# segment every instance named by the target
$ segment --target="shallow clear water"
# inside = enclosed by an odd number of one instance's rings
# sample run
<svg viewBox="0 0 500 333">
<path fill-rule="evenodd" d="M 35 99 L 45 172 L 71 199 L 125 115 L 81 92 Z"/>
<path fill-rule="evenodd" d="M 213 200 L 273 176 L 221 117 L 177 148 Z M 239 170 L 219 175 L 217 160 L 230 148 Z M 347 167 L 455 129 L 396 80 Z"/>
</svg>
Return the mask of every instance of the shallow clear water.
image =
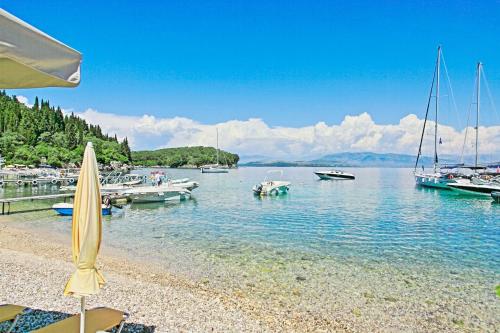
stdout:
<svg viewBox="0 0 500 333">
<path fill-rule="evenodd" d="M 251 188 L 266 176 L 268 168 L 240 168 L 225 174 L 202 174 L 195 170 L 166 170 L 173 178 L 190 177 L 200 183 L 200 188 L 193 190 L 193 199 L 179 203 L 136 205 L 126 206 L 104 221 L 104 243 L 123 249 L 135 257 L 156 262 L 169 269 L 196 279 L 208 279 L 214 286 L 252 291 L 253 296 L 276 288 L 290 292 L 292 296 L 308 294 L 310 306 L 319 301 L 324 306 L 330 301 L 321 294 L 326 290 L 332 290 L 354 284 L 356 290 L 375 293 L 381 288 L 385 290 L 384 295 L 394 293 L 408 303 L 411 299 L 420 304 L 432 288 L 436 302 L 452 288 L 456 288 L 458 293 L 451 298 L 465 301 L 476 297 L 478 302 L 492 302 L 490 307 L 477 309 L 487 317 L 499 309 L 493 289 L 500 281 L 500 206 L 487 197 L 462 196 L 450 191 L 416 188 L 411 169 L 344 168 L 356 175 L 356 180 L 321 181 L 313 174 L 314 168 L 285 168 L 283 178 L 292 182 L 289 195 L 261 198 L 253 195 Z M 58 217 L 51 213 L 36 213 L 36 218 L 22 224 L 67 233 L 71 232 L 70 218 Z M 307 288 L 298 293 L 291 284 L 304 280 Z M 415 295 L 405 296 L 410 285 Z"/>
</svg>

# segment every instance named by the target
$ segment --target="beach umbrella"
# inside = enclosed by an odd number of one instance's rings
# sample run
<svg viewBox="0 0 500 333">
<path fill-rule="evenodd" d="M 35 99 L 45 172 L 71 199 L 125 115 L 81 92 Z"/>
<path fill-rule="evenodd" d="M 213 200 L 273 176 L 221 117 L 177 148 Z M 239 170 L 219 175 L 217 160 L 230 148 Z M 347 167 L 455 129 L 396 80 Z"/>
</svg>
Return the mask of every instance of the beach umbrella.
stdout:
<svg viewBox="0 0 500 333">
<path fill-rule="evenodd" d="M 0 8 L 0 89 L 55 87 L 76 87 L 80 82 L 80 66 L 82 57 L 80 53 Z M 101 225 L 102 221 L 101 200 L 98 169 L 94 150 L 90 142 L 85 149 L 84 157 L 74 201 L 72 239 L 73 260 L 77 269 L 67 284 L 63 294 L 81 298 L 81 310 L 80 331 L 84 333 L 85 323 L 85 297 L 90 295 L 97 294 L 104 283 L 101 273 L 96 269 L 95 264 L 101 241 Z"/>
<path fill-rule="evenodd" d="M 100 272 L 95 265 L 101 242 L 102 224 L 102 214 L 100 186 L 98 168 L 95 154 L 92 143 L 89 142 L 86 147 L 75 194 L 73 207 L 72 226 L 72 247 L 73 261 L 76 267 L 76 271 L 71 276 L 64 290 L 64 294 L 81 298 L 81 307 L 80 332 L 83 333 L 85 324 L 85 297 L 97 294 L 104 283 L 104 279 Z"/>
<path fill-rule="evenodd" d="M 82 55 L 78 52 L 0 8 L 0 89 L 52 87 L 76 87 L 80 82 L 80 66 Z"/>
</svg>

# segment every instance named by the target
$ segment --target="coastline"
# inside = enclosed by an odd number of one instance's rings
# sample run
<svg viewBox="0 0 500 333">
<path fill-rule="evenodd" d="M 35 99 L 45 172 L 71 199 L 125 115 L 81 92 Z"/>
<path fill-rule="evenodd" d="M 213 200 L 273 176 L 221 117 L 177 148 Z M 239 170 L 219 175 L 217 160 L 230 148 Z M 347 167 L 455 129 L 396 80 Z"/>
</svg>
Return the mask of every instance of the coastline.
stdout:
<svg viewBox="0 0 500 333">
<path fill-rule="evenodd" d="M 105 306 L 129 312 L 130 317 L 126 322 L 146 328 L 142 330 L 129 330 L 135 332 L 181 332 L 188 331 L 205 332 L 209 331 L 222 332 L 264 332 L 351 331 L 348 326 L 322 318 L 306 317 L 298 313 L 283 313 L 279 310 L 266 308 L 240 294 L 229 295 L 218 292 L 203 283 L 198 283 L 175 276 L 155 265 L 136 262 L 121 255 L 119 250 L 104 246 L 98 258 L 98 265 L 102 270 L 107 282 L 100 294 L 87 300 L 87 308 Z M 10 303 L 23 305 L 35 309 L 73 314 L 79 311 L 79 301 L 63 295 L 64 285 L 74 269 L 71 259 L 71 250 L 68 239 L 57 236 L 27 230 L 10 226 L 8 217 L 0 217 L 0 268 L 3 273 L 0 278 L 0 304 Z"/>
</svg>

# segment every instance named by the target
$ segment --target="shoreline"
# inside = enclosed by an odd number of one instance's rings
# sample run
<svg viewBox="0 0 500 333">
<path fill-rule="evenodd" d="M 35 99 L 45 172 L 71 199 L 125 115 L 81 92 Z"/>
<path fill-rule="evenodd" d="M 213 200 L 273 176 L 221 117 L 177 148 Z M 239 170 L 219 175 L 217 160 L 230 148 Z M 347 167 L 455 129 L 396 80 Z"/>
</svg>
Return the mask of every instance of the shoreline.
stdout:
<svg viewBox="0 0 500 333">
<path fill-rule="evenodd" d="M 197 283 L 171 274 L 153 263 L 149 264 L 134 262 L 117 249 L 103 246 L 96 263 L 101 269 L 106 280 L 106 284 L 99 295 L 87 298 L 87 308 L 106 306 L 126 311 L 131 315 L 127 322 L 155 328 L 154 332 L 200 331 L 231 332 L 280 332 L 335 331 L 350 332 L 349 326 L 322 318 L 306 317 L 299 313 L 282 313 L 277 309 L 265 308 L 240 294 L 233 295 L 220 293 L 201 282 Z M 64 285 L 74 269 L 71 259 L 70 241 L 57 236 L 27 230 L 9 225 L 9 220 L 1 216 L 0 221 L 0 266 L 5 273 L 0 279 L 0 304 L 7 303 L 19 304 L 35 309 L 73 314 L 79 312 L 79 301 L 72 298 L 63 296 Z"/>
<path fill-rule="evenodd" d="M 155 327 L 154 332 L 207 332 L 375 332 L 400 331 L 423 332 L 496 332 L 500 324 L 494 315 L 500 307 L 491 283 L 496 281 L 482 279 L 480 269 L 462 273 L 457 269 L 448 266 L 444 273 L 439 267 L 399 265 L 395 263 L 351 260 L 310 255 L 273 249 L 274 255 L 259 257 L 259 248 L 236 249 L 229 254 L 212 248 L 209 259 L 209 266 L 198 266 L 202 272 L 209 267 L 215 275 L 191 276 L 168 265 L 171 260 L 188 267 L 204 262 L 174 250 L 160 262 L 157 258 L 165 254 L 136 251 L 130 244 L 120 244 L 107 240 L 109 229 L 103 229 L 104 237 L 97 263 L 108 283 L 98 296 L 88 298 L 88 307 L 107 306 L 131 313 L 128 323 L 146 328 Z M 38 309 L 74 314 L 79 311 L 79 301 L 62 295 L 64 285 L 74 269 L 71 259 L 71 237 L 66 224 L 64 231 L 41 226 L 51 222 L 44 213 L 0 216 L 0 270 L 8 273 L 0 277 L 0 303 L 15 303 Z M 123 332 L 152 332 L 132 329 Z M 39 219 L 43 225 L 30 223 Z M 481 278 L 481 283 L 468 283 Z M 182 262 L 193 259 L 191 263 Z"/>
</svg>

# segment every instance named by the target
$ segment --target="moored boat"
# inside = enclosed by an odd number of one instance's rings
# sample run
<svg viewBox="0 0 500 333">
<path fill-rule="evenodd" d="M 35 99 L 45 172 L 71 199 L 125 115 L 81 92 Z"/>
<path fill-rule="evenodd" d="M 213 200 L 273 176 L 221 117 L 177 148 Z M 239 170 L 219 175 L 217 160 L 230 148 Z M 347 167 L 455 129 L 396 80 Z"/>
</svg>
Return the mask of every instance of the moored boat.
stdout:
<svg viewBox="0 0 500 333">
<path fill-rule="evenodd" d="M 119 193 L 122 195 L 128 197 L 130 201 L 137 203 L 162 202 L 173 200 L 184 200 L 190 198 L 191 192 L 184 188 L 178 188 L 170 186 L 162 185 L 164 186 L 147 186 L 132 188 Z"/>
<path fill-rule="evenodd" d="M 267 176 L 264 181 L 256 185 L 252 189 L 254 194 L 262 196 L 279 195 L 288 193 L 291 183 L 287 181 L 277 180 L 268 180 Z M 281 170 L 270 170 L 267 174 L 276 173 L 280 173 L 280 178 L 282 177 L 283 171 Z"/>
<path fill-rule="evenodd" d="M 229 172 L 228 168 L 221 167 L 217 165 L 215 166 L 210 166 L 202 167 L 201 169 L 201 173 L 227 173 Z"/>
<path fill-rule="evenodd" d="M 353 174 L 338 170 L 326 170 L 322 171 L 316 171 L 314 172 L 319 178 L 323 180 L 341 179 L 355 179 L 355 177 Z"/>
<path fill-rule="evenodd" d="M 489 181 L 485 181 L 480 179 L 473 179 L 469 182 L 465 181 L 447 184 L 451 189 L 455 191 L 463 194 L 492 196 L 494 198 L 493 193 L 500 192 L 500 180 L 494 179 Z"/>
<path fill-rule="evenodd" d="M 52 208 L 54 210 L 60 215 L 63 216 L 72 216 L 73 212 L 73 204 L 69 203 L 59 203 L 53 205 Z M 102 205 L 102 215 L 111 215 L 111 206 Z"/>
<path fill-rule="evenodd" d="M 223 166 L 219 165 L 219 148 L 218 129 L 216 129 L 217 140 L 216 143 L 216 164 L 214 165 L 207 165 L 200 167 L 201 173 L 227 173 L 229 172 L 228 167 Z"/>
</svg>

